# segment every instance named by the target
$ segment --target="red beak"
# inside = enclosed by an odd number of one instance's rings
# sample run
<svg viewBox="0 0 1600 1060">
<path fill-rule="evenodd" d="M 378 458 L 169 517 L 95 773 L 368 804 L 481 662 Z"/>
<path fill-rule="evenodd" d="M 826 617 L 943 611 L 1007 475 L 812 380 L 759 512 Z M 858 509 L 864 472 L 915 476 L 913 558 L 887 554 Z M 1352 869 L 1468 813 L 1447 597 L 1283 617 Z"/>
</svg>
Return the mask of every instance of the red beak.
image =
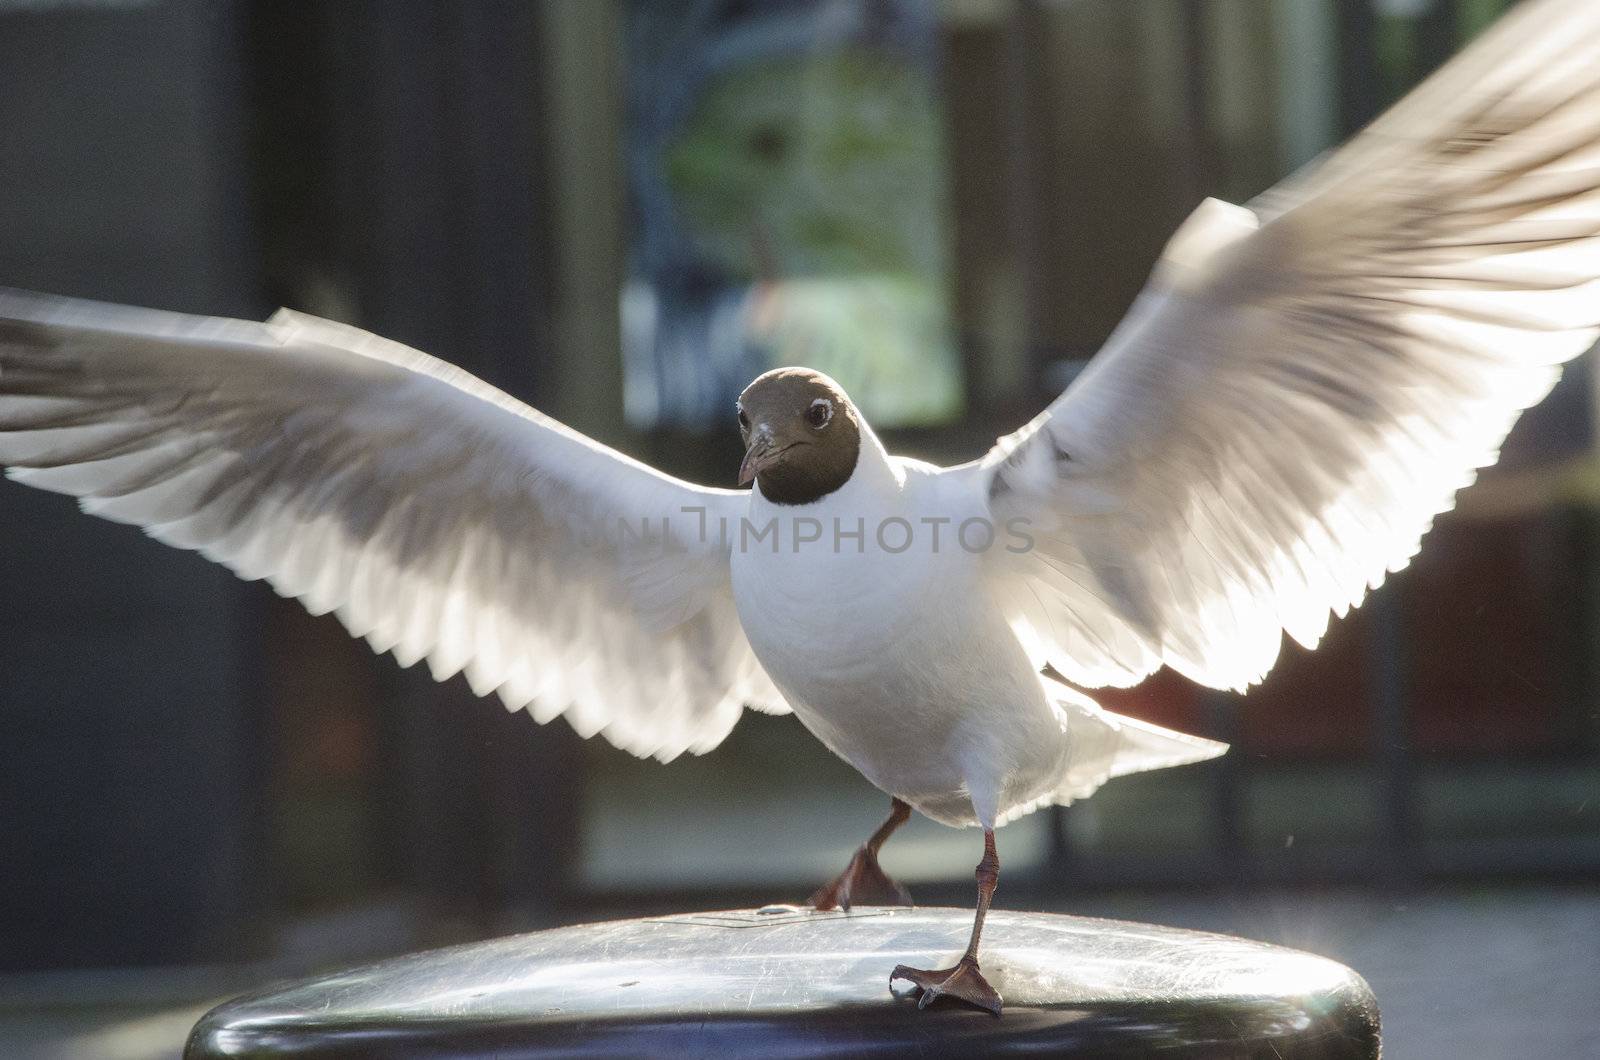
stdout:
<svg viewBox="0 0 1600 1060">
<path fill-rule="evenodd" d="M 738 485 L 742 486 L 750 484 L 760 472 L 774 463 L 782 453 L 782 448 L 774 448 L 770 434 L 763 431 L 754 436 L 739 468 Z"/>
</svg>

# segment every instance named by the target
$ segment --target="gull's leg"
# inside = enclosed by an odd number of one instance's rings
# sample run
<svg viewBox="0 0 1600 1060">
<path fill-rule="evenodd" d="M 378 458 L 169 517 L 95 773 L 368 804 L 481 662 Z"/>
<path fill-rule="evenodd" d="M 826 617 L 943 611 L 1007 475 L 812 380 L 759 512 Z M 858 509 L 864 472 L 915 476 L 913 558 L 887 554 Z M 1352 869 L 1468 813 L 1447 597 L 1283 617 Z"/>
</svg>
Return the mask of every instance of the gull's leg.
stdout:
<svg viewBox="0 0 1600 1060">
<path fill-rule="evenodd" d="M 918 987 L 919 1008 L 923 1008 L 942 995 L 958 998 L 1000 1016 L 1003 1000 L 981 975 L 977 956 L 983 925 L 998 879 L 999 864 L 993 830 L 985 829 L 985 852 L 975 872 L 978 885 L 978 899 L 971 937 L 964 955 L 955 967 L 929 971 L 898 965 L 891 974 L 891 984 L 896 979 L 905 979 Z"/>
<path fill-rule="evenodd" d="M 877 856 L 879 849 L 892 833 L 909 819 L 911 806 L 896 797 L 892 802 L 890 815 L 865 843 L 855 853 L 846 869 L 831 883 L 819 888 L 806 903 L 821 911 L 841 907 L 847 912 L 855 901 L 869 904 L 912 905 L 911 897 L 905 887 L 885 874 L 879 866 Z"/>
</svg>

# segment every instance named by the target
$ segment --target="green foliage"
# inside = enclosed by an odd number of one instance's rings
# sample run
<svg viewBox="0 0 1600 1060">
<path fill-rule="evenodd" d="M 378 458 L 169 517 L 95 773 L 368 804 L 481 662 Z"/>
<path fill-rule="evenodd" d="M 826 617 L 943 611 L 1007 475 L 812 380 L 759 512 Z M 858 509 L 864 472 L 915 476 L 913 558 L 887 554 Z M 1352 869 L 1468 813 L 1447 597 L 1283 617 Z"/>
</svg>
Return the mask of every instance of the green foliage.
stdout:
<svg viewBox="0 0 1600 1060">
<path fill-rule="evenodd" d="M 940 113 L 930 75 L 910 61 L 858 48 L 745 65 L 720 77 L 706 89 L 692 115 L 665 154 L 666 175 L 679 222 L 698 250 L 737 278 L 756 279 L 824 273 L 895 272 L 941 277 L 945 256 L 936 219 L 946 212 Z"/>
</svg>

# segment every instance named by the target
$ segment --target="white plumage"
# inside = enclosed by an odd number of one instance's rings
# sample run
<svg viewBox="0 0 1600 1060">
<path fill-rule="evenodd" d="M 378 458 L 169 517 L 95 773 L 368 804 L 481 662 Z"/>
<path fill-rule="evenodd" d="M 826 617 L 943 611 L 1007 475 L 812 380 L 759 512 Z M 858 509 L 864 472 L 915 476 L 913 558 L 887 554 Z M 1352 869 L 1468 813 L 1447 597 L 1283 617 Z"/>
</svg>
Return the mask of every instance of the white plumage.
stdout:
<svg viewBox="0 0 1600 1060">
<path fill-rule="evenodd" d="M 1600 322 L 1600 2 L 1547 0 L 1523 5 L 1478 43 L 1339 152 L 1244 209 L 1209 200 L 1179 230 L 1133 309 L 1086 371 L 1044 414 L 962 473 L 987 477 L 996 517 L 1036 520 L 1039 547 L 1005 572 L 1015 625 L 1037 657 L 1083 685 L 1130 685 L 1165 664 L 1205 685 L 1244 689 L 1272 668 L 1284 630 L 1308 648 L 1317 645 L 1331 614 L 1342 615 L 1414 555 L 1433 519 L 1490 463 L 1520 411 L 1546 396 L 1565 362 L 1593 345 Z"/>
<path fill-rule="evenodd" d="M 248 578 L 262 578 L 315 613 L 335 612 L 350 631 L 408 665 L 423 658 L 439 680 L 463 671 L 474 690 L 546 721 L 563 713 L 583 736 L 601 733 L 621 748 L 662 758 L 715 747 L 733 726 L 744 704 L 782 712 L 733 615 L 725 555 L 701 547 L 695 536 L 662 542 L 662 517 L 696 506 L 715 513 L 742 509 L 748 494 L 679 482 L 591 441 L 448 364 L 352 328 L 284 311 L 265 324 L 192 317 L 0 291 L 0 458 L 17 481 L 78 496 L 91 514 L 140 525 L 163 542 L 200 551 Z"/>
</svg>

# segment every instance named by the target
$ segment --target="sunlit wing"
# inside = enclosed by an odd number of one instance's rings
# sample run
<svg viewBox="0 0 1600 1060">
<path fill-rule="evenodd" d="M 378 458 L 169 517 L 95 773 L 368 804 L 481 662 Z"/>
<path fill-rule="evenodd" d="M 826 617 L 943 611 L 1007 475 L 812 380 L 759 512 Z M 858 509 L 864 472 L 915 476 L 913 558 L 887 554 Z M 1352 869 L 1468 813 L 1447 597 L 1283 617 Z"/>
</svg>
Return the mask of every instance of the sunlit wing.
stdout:
<svg viewBox="0 0 1600 1060">
<path fill-rule="evenodd" d="M 598 732 L 634 754 L 665 757 L 715 746 L 735 724 L 743 704 L 785 710 L 748 647 L 732 607 L 726 550 L 699 540 L 700 516 L 737 518 L 748 495 L 678 482 L 572 431 L 457 368 L 353 328 L 285 311 L 262 323 L 185 316 L 0 290 L 0 461 L 19 482 L 81 497 L 86 512 L 142 526 L 162 542 L 199 551 L 249 579 L 262 578 L 315 613 L 335 612 L 350 631 L 408 665 L 423 658 L 440 680 L 462 671 L 473 688 L 544 720 L 563 714 L 584 736 Z"/>
<path fill-rule="evenodd" d="M 1600 314 L 1600 5 L 1592 0 L 1538 0 L 1523 4 L 1475 45 L 1339 152 L 1244 209 L 1208 200 L 1175 236 L 1131 312 L 1085 372 L 1046 412 L 975 464 L 949 473 L 974 476 L 997 521 L 1025 520 L 1036 546 L 1024 555 L 996 554 L 993 583 L 1019 634 L 1035 655 L 1080 685 L 1128 685 L 1165 664 L 1208 686 L 1242 688 L 1262 678 L 1276 661 L 1284 631 L 1306 646 L 1414 554 L 1432 521 L 1497 453 L 1517 415 L 1549 392 L 1563 364 L 1595 343 Z"/>
</svg>

